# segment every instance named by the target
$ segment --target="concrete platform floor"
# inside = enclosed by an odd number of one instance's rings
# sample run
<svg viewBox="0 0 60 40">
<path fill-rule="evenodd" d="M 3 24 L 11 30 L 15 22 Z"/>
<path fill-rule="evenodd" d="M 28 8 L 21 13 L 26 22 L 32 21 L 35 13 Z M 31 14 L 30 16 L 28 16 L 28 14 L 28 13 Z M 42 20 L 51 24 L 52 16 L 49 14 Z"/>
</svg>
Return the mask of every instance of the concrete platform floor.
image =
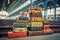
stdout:
<svg viewBox="0 0 60 40">
<path fill-rule="evenodd" d="M 0 38 L 0 40 L 60 40 L 60 33 L 54 33 L 56 34 L 49 35 L 45 35 L 37 36 L 33 36 L 21 38 L 11 38 L 11 39 L 4 37 Z"/>
</svg>

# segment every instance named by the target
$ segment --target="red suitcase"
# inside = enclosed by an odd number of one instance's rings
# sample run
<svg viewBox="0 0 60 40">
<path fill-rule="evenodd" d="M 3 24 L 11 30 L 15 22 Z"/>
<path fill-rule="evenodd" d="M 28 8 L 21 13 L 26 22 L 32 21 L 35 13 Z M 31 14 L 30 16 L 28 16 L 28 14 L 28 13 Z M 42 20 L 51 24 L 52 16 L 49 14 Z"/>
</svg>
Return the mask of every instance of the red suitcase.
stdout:
<svg viewBox="0 0 60 40">
<path fill-rule="evenodd" d="M 44 25 L 43 30 L 47 30 L 50 29 L 50 25 Z"/>
<path fill-rule="evenodd" d="M 48 33 L 49 34 L 54 32 L 52 31 L 54 30 L 50 29 L 50 25 L 44 25 L 43 30 L 43 34 L 47 34 Z"/>
<path fill-rule="evenodd" d="M 26 37 L 27 36 L 27 32 L 8 32 L 8 38 L 17 38 Z"/>
</svg>

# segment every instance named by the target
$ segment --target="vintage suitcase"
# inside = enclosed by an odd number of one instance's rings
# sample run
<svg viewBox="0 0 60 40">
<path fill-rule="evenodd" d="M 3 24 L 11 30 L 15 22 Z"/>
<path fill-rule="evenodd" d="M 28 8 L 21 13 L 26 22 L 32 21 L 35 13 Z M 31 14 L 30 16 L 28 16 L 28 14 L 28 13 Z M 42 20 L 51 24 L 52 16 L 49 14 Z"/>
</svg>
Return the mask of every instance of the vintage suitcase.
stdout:
<svg viewBox="0 0 60 40">
<path fill-rule="evenodd" d="M 42 31 L 42 27 L 30 27 L 30 31 Z"/>
<path fill-rule="evenodd" d="M 30 21 L 26 20 L 17 20 L 17 22 L 24 23 L 28 23 Z"/>
<path fill-rule="evenodd" d="M 29 20 L 28 17 L 24 17 L 23 16 L 19 17 L 19 20 Z"/>
<path fill-rule="evenodd" d="M 29 16 L 32 17 L 42 17 L 42 13 L 37 14 L 39 13 L 30 13 Z"/>
<path fill-rule="evenodd" d="M 44 21 L 44 25 L 49 25 L 50 23 L 48 21 Z"/>
<path fill-rule="evenodd" d="M 14 28 L 14 32 L 27 32 L 27 28 Z"/>
<path fill-rule="evenodd" d="M 29 27 L 30 25 L 30 23 L 20 23 L 16 22 L 12 25 L 15 27 Z"/>
<path fill-rule="evenodd" d="M 42 32 L 43 30 L 43 34 L 52 34 L 54 32 L 51 28 L 50 30 L 50 25 L 44 25 Z"/>
<path fill-rule="evenodd" d="M 50 29 L 50 25 L 44 25 L 43 28 L 43 30 L 47 30 Z"/>
<path fill-rule="evenodd" d="M 33 36 L 42 35 L 42 31 L 28 31 L 28 36 Z"/>
<path fill-rule="evenodd" d="M 26 37 L 27 36 L 27 32 L 8 32 L 8 38 L 17 38 Z"/>
<path fill-rule="evenodd" d="M 43 27 L 43 22 L 30 22 L 30 26 L 33 27 Z"/>
<path fill-rule="evenodd" d="M 43 18 L 39 17 L 30 17 L 30 21 L 39 22 L 43 22 L 45 20 Z"/>
<path fill-rule="evenodd" d="M 42 30 L 43 32 L 43 34 L 53 34 L 55 32 L 51 29 L 46 29 L 48 30 Z"/>
<path fill-rule="evenodd" d="M 34 8 L 29 8 L 29 13 L 39 13 L 37 14 L 42 13 L 41 9 L 39 8 L 40 9 Z"/>
</svg>

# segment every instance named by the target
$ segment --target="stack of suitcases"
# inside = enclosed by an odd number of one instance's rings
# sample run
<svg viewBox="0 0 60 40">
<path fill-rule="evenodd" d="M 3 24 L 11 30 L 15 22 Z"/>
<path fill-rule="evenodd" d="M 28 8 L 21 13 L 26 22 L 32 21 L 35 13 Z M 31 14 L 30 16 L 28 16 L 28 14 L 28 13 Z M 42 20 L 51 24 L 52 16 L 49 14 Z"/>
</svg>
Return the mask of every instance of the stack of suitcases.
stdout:
<svg viewBox="0 0 60 40">
<path fill-rule="evenodd" d="M 13 38 L 26 37 L 27 35 L 27 28 L 29 25 L 28 21 L 29 23 L 28 18 L 28 16 L 27 18 L 24 14 L 22 15 L 18 18 L 17 22 L 16 22 L 13 24 L 14 28 L 13 32 L 9 32 L 8 35 L 9 38 Z M 24 15 L 24 16 L 23 17 L 23 15 Z"/>
<path fill-rule="evenodd" d="M 42 34 L 42 31 L 44 19 L 42 17 L 42 13 L 40 8 L 33 8 L 35 7 L 29 9 L 30 22 L 30 31 L 28 31 L 28 35 L 31 36 L 38 35 Z"/>
</svg>

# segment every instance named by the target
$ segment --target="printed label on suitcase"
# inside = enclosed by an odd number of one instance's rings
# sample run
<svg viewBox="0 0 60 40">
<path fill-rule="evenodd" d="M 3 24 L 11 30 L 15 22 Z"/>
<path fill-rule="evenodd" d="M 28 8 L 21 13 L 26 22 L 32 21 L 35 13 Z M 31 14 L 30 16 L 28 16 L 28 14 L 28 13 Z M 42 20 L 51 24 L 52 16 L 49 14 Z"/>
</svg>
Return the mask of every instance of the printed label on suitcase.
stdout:
<svg viewBox="0 0 60 40">
<path fill-rule="evenodd" d="M 31 22 L 31 27 L 42 27 L 43 26 L 43 22 Z"/>
</svg>

